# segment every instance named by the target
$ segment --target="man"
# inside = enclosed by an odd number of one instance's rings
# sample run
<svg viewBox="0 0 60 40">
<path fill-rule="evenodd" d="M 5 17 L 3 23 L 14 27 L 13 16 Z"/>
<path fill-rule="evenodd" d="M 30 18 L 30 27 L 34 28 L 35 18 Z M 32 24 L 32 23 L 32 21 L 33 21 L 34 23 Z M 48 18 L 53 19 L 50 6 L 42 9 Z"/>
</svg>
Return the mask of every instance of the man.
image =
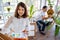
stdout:
<svg viewBox="0 0 60 40">
<path fill-rule="evenodd" d="M 48 18 L 49 17 L 44 17 L 46 16 L 47 6 L 43 6 L 42 10 L 41 10 L 37 16 L 36 15 L 37 22 L 36 22 L 38 27 L 41 34 L 45 35 L 44 31 L 46 26 L 46 24 L 44 20 Z"/>
</svg>

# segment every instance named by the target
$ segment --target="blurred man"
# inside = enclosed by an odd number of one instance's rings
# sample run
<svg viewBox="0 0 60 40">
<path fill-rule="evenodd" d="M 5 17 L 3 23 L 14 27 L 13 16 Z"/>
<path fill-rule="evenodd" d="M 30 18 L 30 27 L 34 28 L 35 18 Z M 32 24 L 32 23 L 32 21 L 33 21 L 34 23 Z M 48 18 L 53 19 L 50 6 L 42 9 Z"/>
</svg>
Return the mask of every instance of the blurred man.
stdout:
<svg viewBox="0 0 60 40">
<path fill-rule="evenodd" d="M 36 22 L 38 27 L 41 34 L 45 35 L 45 32 L 44 32 L 46 25 L 44 20 L 48 18 L 49 17 L 44 17 L 47 15 L 45 15 L 47 11 L 47 6 L 43 6 L 42 10 L 39 12 L 38 16 L 36 16 L 37 20 L 37 22 Z M 41 25 L 40 26 L 40 24 L 41 24 Z"/>
</svg>

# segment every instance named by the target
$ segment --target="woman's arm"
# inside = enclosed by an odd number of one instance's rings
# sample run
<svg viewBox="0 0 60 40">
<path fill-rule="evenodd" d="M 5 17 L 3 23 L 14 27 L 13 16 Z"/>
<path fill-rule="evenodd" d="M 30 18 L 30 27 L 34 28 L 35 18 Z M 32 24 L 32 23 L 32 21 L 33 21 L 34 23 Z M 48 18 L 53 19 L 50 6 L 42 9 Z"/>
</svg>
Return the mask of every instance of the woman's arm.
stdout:
<svg viewBox="0 0 60 40">
<path fill-rule="evenodd" d="M 5 34 L 8 30 L 9 26 L 12 22 L 13 17 L 11 16 L 5 24 L 2 30 L 3 31 L 1 32 Z"/>
<path fill-rule="evenodd" d="M 12 22 L 13 17 L 11 16 L 8 20 L 4 26 L 6 29 Z"/>
</svg>

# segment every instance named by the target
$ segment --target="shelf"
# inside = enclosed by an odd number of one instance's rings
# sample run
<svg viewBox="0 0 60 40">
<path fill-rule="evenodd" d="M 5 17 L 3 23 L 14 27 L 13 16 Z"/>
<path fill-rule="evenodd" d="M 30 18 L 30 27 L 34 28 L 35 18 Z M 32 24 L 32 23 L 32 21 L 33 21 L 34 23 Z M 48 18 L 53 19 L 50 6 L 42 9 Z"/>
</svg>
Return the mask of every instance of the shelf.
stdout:
<svg viewBox="0 0 60 40">
<path fill-rule="evenodd" d="M 4 23 L 4 20 L 0 20 L 0 23 Z"/>
<path fill-rule="evenodd" d="M 0 24 L 0 28 L 3 28 L 4 26 L 4 24 Z"/>
<path fill-rule="evenodd" d="M 7 0 L 5 0 L 3 3 L 3 0 L 0 0 L 0 16 L 1 16 L 0 20 L 0 24 L 5 24 L 8 19 L 8 17 L 14 15 L 15 8 L 18 2 L 15 0 L 11 1 L 9 6 L 8 2 L 7 4 Z M 10 12 L 7 11 L 7 7 L 11 7 L 11 8 Z"/>
<path fill-rule="evenodd" d="M 0 21 L 3 20 L 5 19 L 0 19 Z"/>
</svg>

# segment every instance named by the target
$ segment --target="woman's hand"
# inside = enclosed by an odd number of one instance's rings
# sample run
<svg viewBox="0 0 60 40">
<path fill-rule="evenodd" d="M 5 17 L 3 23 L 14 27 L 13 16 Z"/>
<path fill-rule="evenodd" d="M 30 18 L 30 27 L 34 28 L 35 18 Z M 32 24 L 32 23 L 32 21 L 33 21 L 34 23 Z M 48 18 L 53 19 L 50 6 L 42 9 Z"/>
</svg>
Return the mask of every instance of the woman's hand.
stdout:
<svg viewBox="0 0 60 40">
<path fill-rule="evenodd" d="M 26 29 L 22 31 L 23 33 L 28 34 L 28 31 Z"/>
</svg>

